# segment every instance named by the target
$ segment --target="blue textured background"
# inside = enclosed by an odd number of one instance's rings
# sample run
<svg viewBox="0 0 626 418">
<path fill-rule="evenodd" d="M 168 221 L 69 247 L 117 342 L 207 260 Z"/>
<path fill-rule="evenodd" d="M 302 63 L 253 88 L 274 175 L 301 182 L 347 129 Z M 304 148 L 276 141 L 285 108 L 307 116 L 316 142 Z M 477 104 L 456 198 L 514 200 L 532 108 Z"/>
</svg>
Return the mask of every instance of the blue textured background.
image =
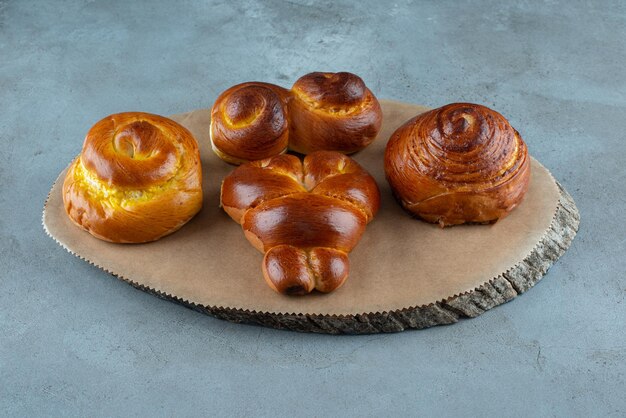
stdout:
<svg viewBox="0 0 626 418">
<path fill-rule="evenodd" d="M 624 416 L 626 412 L 626 185 L 626 6 L 622 1 L 519 1 L 506 5 L 498 1 L 451 2 L 353 2 L 255 1 L 227 2 L 105 1 L 41 2 L 0 1 L 0 415 L 113 415 L 136 416 L 202 415 L 324 416 L 333 415 L 376 416 L 401 415 Z M 107 114 L 134 109 L 166 115 L 211 105 L 220 91 L 242 81 L 261 80 L 289 86 L 299 76 L 312 70 L 351 71 L 361 75 L 378 96 L 435 106 L 454 101 L 480 102 L 501 111 L 523 135 L 532 154 L 553 172 L 575 199 L 582 215 L 581 229 L 570 250 L 534 289 L 505 305 L 456 325 L 390 335 L 343 337 L 301 334 L 227 323 L 152 297 L 69 255 L 43 233 L 40 223 L 42 204 L 55 177 L 79 151 L 85 133 L 94 122 Z"/>
</svg>

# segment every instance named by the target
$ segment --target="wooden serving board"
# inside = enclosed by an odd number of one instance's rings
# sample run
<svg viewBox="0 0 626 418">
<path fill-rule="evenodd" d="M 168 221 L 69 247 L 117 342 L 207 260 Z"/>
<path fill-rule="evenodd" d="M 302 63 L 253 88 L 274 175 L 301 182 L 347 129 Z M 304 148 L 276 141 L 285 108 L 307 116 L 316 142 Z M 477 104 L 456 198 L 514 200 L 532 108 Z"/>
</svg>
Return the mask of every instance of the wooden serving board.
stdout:
<svg viewBox="0 0 626 418">
<path fill-rule="evenodd" d="M 43 210 L 43 224 L 47 233 L 69 252 L 143 290 L 194 309 L 226 320 L 300 331 L 331 333 L 364 333 L 391 332 L 456 322 L 463 317 L 474 317 L 493 307 L 510 300 L 534 285 L 571 244 L 579 225 L 579 213 L 571 197 L 539 162 L 532 160 L 530 188 L 522 204 L 507 217 L 493 225 L 468 225 L 442 229 L 412 218 L 397 204 L 384 177 L 383 158 L 386 142 L 394 130 L 407 120 L 427 109 L 422 106 L 382 100 L 384 119 L 382 131 L 372 145 L 354 156 L 378 181 L 382 197 L 381 211 L 367 229 L 361 241 L 350 255 L 351 273 L 345 285 L 331 294 L 314 294 L 304 297 L 287 297 L 273 292 L 264 282 L 261 271 L 262 255 L 247 242 L 240 227 L 219 208 L 220 181 L 234 168 L 220 160 L 212 153 L 208 135 L 210 115 L 207 109 L 171 116 L 191 130 L 199 143 L 203 167 L 204 206 L 201 212 L 179 231 L 154 243 L 135 245 L 112 244 L 98 240 L 72 224 L 64 211 L 61 190 L 65 171 L 61 173 L 51 189 Z"/>
</svg>

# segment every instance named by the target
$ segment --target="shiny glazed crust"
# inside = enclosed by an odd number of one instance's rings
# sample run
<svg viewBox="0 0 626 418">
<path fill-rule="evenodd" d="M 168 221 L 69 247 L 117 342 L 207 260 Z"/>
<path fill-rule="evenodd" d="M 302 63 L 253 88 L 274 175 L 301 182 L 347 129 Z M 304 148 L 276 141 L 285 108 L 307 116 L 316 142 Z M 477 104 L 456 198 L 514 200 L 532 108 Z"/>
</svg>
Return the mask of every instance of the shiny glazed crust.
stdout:
<svg viewBox="0 0 626 418">
<path fill-rule="evenodd" d="M 405 209 L 421 219 L 444 226 L 467 223 L 490 223 L 502 218 L 520 204 L 528 188 L 530 177 L 530 161 L 526 146 L 519 134 L 502 115 L 484 106 L 465 103 L 454 103 L 422 114 L 410 120 L 394 132 L 387 145 L 385 157 L 385 171 L 387 179 L 395 195 Z"/>
<path fill-rule="evenodd" d="M 291 87 L 292 99 L 289 103 L 290 118 L 291 124 L 289 146 L 294 151 L 305 154 L 320 150 L 333 150 L 348 154 L 356 152 L 366 147 L 375 139 L 382 124 L 382 112 L 379 102 L 360 77 L 347 72 L 333 73 L 313 72 L 302 77 Z"/>
<path fill-rule="evenodd" d="M 288 145 L 288 120 L 287 105 L 288 91 L 280 87 L 267 83 L 249 82 L 234 86 L 225 91 L 218 97 L 211 110 L 211 118 L 210 135 L 213 151 L 223 160 L 232 164 L 240 164 L 244 162 L 261 159 L 286 152 Z"/>
<path fill-rule="evenodd" d="M 224 161 L 235 164 L 266 158 L 283 153 L 288 149 L 304 154 L 320 150 L 328 150 L 351 153 L 361 150 L 372 142 L 380 129 L 382 121 L 382 111 L 376 98 L 359 77 L 350 73 L 325 73 L 317 72 L 305 75 L 295 82 L 291 90 L 267 83 L 254 82 L 239 84 L 228 89 L 219 96 L 211 109 L 211 141 L 213 150 Z"/>
<path fill-rule="evenodd" d="M 177 123 L 164 117 L 145 113 L 128 112 L 109 116 L 96 123 L 87 134 L 82 151 L 69 168 L 63 184 L 63 199 L 66 211 L 73 222 L 97 238 L 117 243 L 139 243 L 153 241 L 179 229 L 202 208 L 202 180 L 199 150 L 195 139 L 189 131 Z"/>
<path fill-rule="evenodd" d="M 368 223 L 373 219 L 380 205 L 380 194 L 375 180 L 352 159 L 338 152 L 319 151 L 306 156 L 303 161 L 292 155 L 281 155 L 241 165 L 223 180 L 221 191 L 221 203 L 223 208 L 237 223 L 241 224 L 246 237 L 254 247 L 265 254 L 263 265 L 264 278 L 273 290 L 286 294 L 305 294 L 315 290 L 329 292 L 344 284 L 349 272 L 348 253 L 356 246 Z"/>
</svg>

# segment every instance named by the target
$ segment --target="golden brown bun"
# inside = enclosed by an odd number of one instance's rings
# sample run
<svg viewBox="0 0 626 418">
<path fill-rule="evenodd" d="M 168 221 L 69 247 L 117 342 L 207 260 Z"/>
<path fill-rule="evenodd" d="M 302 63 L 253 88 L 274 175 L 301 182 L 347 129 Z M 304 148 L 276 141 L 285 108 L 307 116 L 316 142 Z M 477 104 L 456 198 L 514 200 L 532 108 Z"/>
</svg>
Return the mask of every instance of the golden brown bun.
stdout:
<svg viewBox="0 0 626 418">
<path fill-rule="evenodd" d="M 315 289 L 322 292 L 330 292 L 343 284 L 349 273 L 349 263 L 347 255 L 357 244 L 366 226 L 379 210 L 380 196 L 376 181 L 352 159 L 338 152 L 318 151 L 305 157 L 303 162 L 293 155 L 281 155 L 241 165 L 223 180 L 221 192 L 221 204 L 225 211 L 242 226 L 245 236 L 255 248 L 264 253 L 263 272 L 265 279 L 272 289 L 284 294 L 306 294 Z"/>
<path fill-rule="evenodd" d="M 202 181 L 200 157 L 196 141 L 189 131 L 174 121 L 157 115 L 135 112 L 128 112 L 111 115 L 96 123 L 87 134 L 82 151 L 69 168 L 63 184 L 63 198 L 66 211 L 73 222 L 96 237 L 108 241 L 119 243 L 139 243 L 153 241 L 179 229 L 202 208 Z"/>
<path fill-rule="evenodd" d="M 333 73 L 314 72 L 301 77 L 293 86 L 291 90 L 293 96 L 289 103 L 290 120 L 291 124 L 289 146 L 294 151 L 305 154 L 320 150 L 333 150 L 348 154 L 356 152 L 368 146 L 376 137 L 382 123 L 382 112 L 379 102 L 360 77 L 347 72 Z"/>
<path fill-rule="evenodd" d="M 410 120 L 395 131 L 388 143 L 385 156 L 385 174 L 395 195 L 407 211 L 427 221 L 445 226 L 466 223 L 486 223 L 493 222 L 505 216 L 521 202 L 528 188 L 530 176 L 530 162 L 526 146 L 519 134 L 502 115 L 484 106 L 465 103 L 454 103 L 422 114 Z"/>
<path fill-rule="evenodd" d="M 240 164 L 247 161 L 256 160 L 283 153 L 287 150 L 288 143 L 287 90 L 271 84 L 256 82 L 250 82 L 234 86 L 225 91 L 218 97 L 211 110 L 211 121 L 210 134 L 213 151 L 222 159 L 232 164 Z"/>
<path fill-rule="evenodd" d="M 235 164 L 266 158 L 283 153 L 289 148 L 304 155 L 319 150 L 332 150 L 344 153 L 351 153 L 361 150 L 372 142 L 380 129 L 382 121 L 382 111 L 377 100 L 361 79 L 356 74 L 344 73 L 311 73 L 300 78 L 289 91 L 273 84 L 256 82 L 244 83 L 232 87 L 221 94 L 212 107 L 210 132 L 213 150 L 224 161 Z"/>
</svg>

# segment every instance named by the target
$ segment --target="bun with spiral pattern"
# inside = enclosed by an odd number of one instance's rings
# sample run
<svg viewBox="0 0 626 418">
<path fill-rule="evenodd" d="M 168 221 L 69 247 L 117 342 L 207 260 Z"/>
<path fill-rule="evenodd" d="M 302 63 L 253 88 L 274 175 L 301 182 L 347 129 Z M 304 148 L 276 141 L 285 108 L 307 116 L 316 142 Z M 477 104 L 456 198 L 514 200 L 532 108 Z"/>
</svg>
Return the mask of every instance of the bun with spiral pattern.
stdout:
<svg viewBox="0 0 626 418">
<path fill-rule="evenodd" d="M 454 103 L 424 113 L 408 121 L 394 132 L 387 145 L 385 156 L 385 171 L 387 179 L 395 195 L 405 209 L 419 218 L 443 226 L 467 223 L 492 223 L 505 216 L 520 204 L 528 188 L 530 177 L 530 161 L 525 143 L 517 132 L 501 114 L 484 106 L 466 103 Z"/>
<path fill-rule="evenodd" d="M 286 152 L 288 145 L 288 126 L 287 105 L 288 91 L 278 86 L 267 83 L 249 82 L 234 86 L 223 92 L 218 98 L 212 107 L 210 133 L 212 148 L 219 157 L 228 163 L 235 164 L 261 159 Z"/>
<path fill-rule="evenodd" d="M 297 80 L 290 90 L 268 83 L 253 82 L 236 85 L 221 93 L 212 107 L 210 133 L 213 150 L 224 161 L 235 164 L 267 158 L 283 153 L 288 149 L 303 154 L 321 150 L 337 151 L 348 154 L 361 150 L 374 140 L 382 124 L 382 111 L 378 101 L 359 76 L 346 72 L 334 73 L 315 72 L 306 75 Z"/>
<path fill-rule="evenodd" d="M 111 115 L 97 122 L 87 134 L 81 153 L 69 167 L 63 185 L 63 199 L 67 214 L 74 223 L 98 238 L 117 243 L 139 243 L 153 241 L 173 232 L 180 228 L 200 210 L 202 205 L 202 178 L 200 157 L 197 142 L 189 131 L 174 121 L 157 115 L 137 112 L 129 112 Z"/>
</svg>

